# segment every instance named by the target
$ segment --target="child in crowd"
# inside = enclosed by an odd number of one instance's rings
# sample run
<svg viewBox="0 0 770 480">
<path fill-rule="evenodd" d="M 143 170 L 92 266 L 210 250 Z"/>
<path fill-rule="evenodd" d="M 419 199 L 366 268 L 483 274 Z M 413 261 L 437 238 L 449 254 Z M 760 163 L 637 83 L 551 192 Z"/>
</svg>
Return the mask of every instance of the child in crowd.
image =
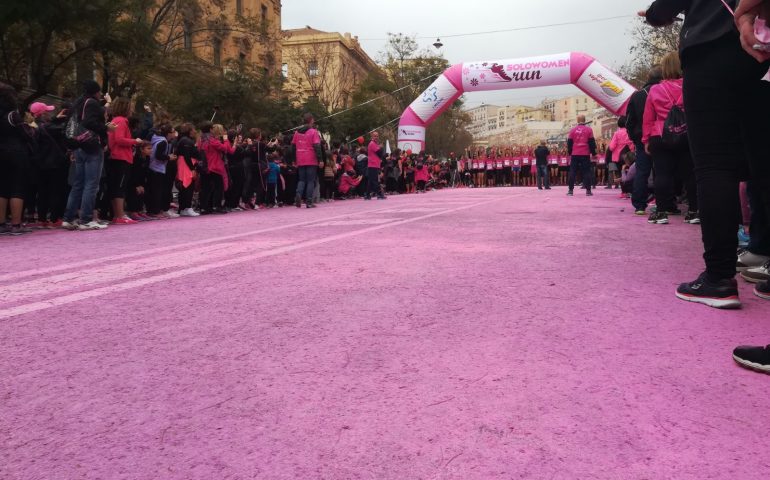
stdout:
<svg viewBox="0 0 770 480">
<path fill-rule="evenodd" d="M 268 167 L 265 173 L 267 193 L 267 208 L 274 208 L 277 203 L 277 195 L 281 169 L 278 163 L 279 159 L 279 155 L 277 152 L 269 153 L 268 160 Z"/>
<path fill-rule="evenodd" d="M 417 188 L 417 192 L 422 193 L 426 193 L 426 185 L 430 178 L 430 174 L 428 168 L 422 162 L 418 162 L 416 166 L 414 175 Z"/>
<path fill-rule="evenodd" d="M 145 196 L 147 183 L 149 164 L 153 149 L 152 144 L 148 141 L 143 141 L 135 153 L 133 162 L 131 166 L 126 199 L 126 211 L 130 218 L 136 221 L 143 221 L 152 219 L 144 213 L 145 205 Z"/>
<path fill-rule="evenodd" d="M 350 169 L 343 174 L 340 179 L 340 183 L 338 189 L 343 198 L 350 198 L 351 194 L 359 185 L 361 183 L 362 177 L 358 176 L 354 169 Z"/>
</svg>

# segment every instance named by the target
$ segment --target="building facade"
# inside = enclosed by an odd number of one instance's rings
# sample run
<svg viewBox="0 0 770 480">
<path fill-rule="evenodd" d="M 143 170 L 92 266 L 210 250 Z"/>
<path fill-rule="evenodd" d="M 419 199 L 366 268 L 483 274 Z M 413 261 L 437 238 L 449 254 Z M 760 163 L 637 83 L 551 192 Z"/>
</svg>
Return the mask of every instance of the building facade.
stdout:
<svg viewBox="0 0 770 480">
<path fill-rule="evenodd" d="M 282 33 L 282 57 L 281 72 L 284 84 L 284 90 L 296 104 L 301 104 L 314 97 L 331 111 L 349 107 L 352 103 L 352 94 L 369 75 L 382 73 L 380 68 L 361 47 L 357 36 L 353 36 L 349 33 L 326 32 L 308 27 L 301 29 L 287 30 Z"/>
<path fill-rule="evenodd" d="M 246 64 L 267 75 L 278 75 L 281 62 L 281 0 L 225 0 L 217 2 L 213 1 L 200 1 L 198 12 L 188 14 L 181 23 L 181 47 L 213 67 L 226 69 L 235 63 Z"/>
</svg>

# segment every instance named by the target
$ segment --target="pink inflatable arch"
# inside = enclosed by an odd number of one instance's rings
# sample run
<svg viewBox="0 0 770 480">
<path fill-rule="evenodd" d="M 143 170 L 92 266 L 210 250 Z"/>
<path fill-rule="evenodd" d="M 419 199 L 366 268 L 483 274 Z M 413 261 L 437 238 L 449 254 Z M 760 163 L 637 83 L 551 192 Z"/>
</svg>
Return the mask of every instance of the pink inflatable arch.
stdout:
<svg viewBox="0 0 770 480">
<path fill-rule="evenodd" d="M 573 84 L 614 114 L 623 115 L 634 90 L 632 86 L 589 55 L 574 52 L 538 57 L 457 64 L 449 68 L 405 110 L 400 120 L 397 146 L 402 150 L 423 151 L 425 146 L 426 128 L 464 93 L 469 92 L 501 90 Z"/>
</svg>

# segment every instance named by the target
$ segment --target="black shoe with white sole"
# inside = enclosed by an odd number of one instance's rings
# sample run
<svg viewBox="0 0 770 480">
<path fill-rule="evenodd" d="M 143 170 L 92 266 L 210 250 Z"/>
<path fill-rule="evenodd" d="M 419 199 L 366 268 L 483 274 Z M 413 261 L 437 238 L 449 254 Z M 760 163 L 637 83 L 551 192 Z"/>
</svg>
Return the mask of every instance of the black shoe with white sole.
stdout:
<svg viewBox="0 0 770 480">
<path fill-rule="evenodd" d="M 765 300 L 770 300 L 770 281 L 764 281 L 764 282 L 757 284 L 754 289 L 754 293 L 756 296 Z"/>
<path fill-rule="evenodd" d="M 657 224 L 661 225 L 665 224 L 669 224 L 668 214 L 660 212 L 655 212 L 650 215 L 648 219 L 648 223 L 653 224 Z"/>
<path fill-rule="evenodd" d="M 715 282 L 709 279 L 705 271 L 698 279 L 693 282 L 681 284 L 677 290 L 676 295 L 679 298 L 686 301 L 703 304 L 714 308 L 727 309 L 735 309 L 741 307 L 736 279 L 732 278 L 720 280 Z"/>
<path fill-rule="evenodd" d="M 736 363 L 745 368 L 751 369 L 760 372 L 770 374 L 770 344 L 766 347 L 741 346 L 734 349 L 733 356 Z"/>
</svg>

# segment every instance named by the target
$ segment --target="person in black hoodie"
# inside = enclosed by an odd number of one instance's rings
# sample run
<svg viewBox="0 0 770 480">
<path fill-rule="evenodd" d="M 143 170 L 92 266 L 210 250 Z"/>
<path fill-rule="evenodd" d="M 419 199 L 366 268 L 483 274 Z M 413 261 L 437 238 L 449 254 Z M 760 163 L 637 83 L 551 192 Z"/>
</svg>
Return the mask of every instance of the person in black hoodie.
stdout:
<svg viewBox="0 0 770 480">
<path fill-rule="evenodd" d="M 178 190 L 178 212 L 181 217 L 196 217 L 200 215 L 193 210 L 192 206 L 195 187 L 196 167 L 196 163 L 200 158 L 200 154 L 196 145 L 196 131 L 193 124 L 189 123 L 184 123 L 179 130 L 179 136 L 176 143 L 177 165 L 177 169 L 178 173 L 176 181 L 176 185 Z"/>
<path fill-rule="evenodd" d="M 23 120 L 18 110 L 18 105 L 15 90 L 10 86 L 0 83 L 0 233 L 15 235 L 20 235 L 28 232 L 21 224 L 26 186 L 31 159 L 31 139 Z M 6 225 L 6 213 L 10 203 L 11 219 L 10 225 Z"/>
<path fill-rule="evenodd" d="M 657 0 L 645 11 L 639 13 L 653 26 L 672 24 L 680 13 L 685 12 L 680 47 L 684 77 L 683 90 L 689 140 L 695 166 L 706 270 L 696 280 L 680 285 L 675 294 L 681 299 L 720 308 L 736 308 L 741 306 L 736 280 L 737 252 L 737 232 L 739 221 L 739 181 L 751 174 L 751 180 L 759 196 L 757 205 L 766 221 L 770 206 L 770 166 L 766 136 L 770 128 L 770 119 L 766 107 L 770 102 L 770 83 L 761 81 L 770 67 L 770 59 L 750 54 L 743 50 L 733 16 L 720 2 L 708 0 Z M 759 296 L 767 285 L 760 284 L 754 291 Z M 734 8 L 737 0 L 726 0 Z"/>
<path fill-rule="evenodd" d="M 548 158 L 550 154 L 550 151 L 547 147 L 545 141 L 541 141 L 541 144 L 535 149 L 534 154 L 536 158 L 537 176 L 537 186 L 539 190 L 545 189 L 550 191 L 550 178 L 548 170 Z"/>
<path fill-rule="evenodd" d="M 70 115 L 75 115 L 82 127 L 91 131 L 97 136 L 98 140 L 90 143 L 78 146 L 74 152 L 75 160 L 73 181 L 64 216 L 62 227 L 71 230 L 100 230 L 108 227 L 94 220 L 93 215 L 96 197 L 101 177 L 104 160 L 104 147 L 107 143 L 107 135 L 108 129 L 114 129 L 114 125 L 105 123 L 105 110 L 101 102 L 101 88 L 97 82 L 92 80 L 86 80 L 83 87 L 84 94 L 76 102 Z M 74 222 L 79 214 L 79 223 Z"/>
<path fill-rule="evenodd" d="M 626 128 L 630 138 L 635 145 L 637 173 L 634 179 L 632 202 L 637 215 L 645 215 L 648 204 L 648 180 L 652 171 L 653 162 L 650 154 L 646 152 L 642 142 L 643 130 L 643 120 L 647 97 L 651 88 L 662 81 L 662 69 L 660 65 L 654 65 L 649 73 L 647 83 L 639 90 L 632 94 L 626 113 Z"/>
</svg>

